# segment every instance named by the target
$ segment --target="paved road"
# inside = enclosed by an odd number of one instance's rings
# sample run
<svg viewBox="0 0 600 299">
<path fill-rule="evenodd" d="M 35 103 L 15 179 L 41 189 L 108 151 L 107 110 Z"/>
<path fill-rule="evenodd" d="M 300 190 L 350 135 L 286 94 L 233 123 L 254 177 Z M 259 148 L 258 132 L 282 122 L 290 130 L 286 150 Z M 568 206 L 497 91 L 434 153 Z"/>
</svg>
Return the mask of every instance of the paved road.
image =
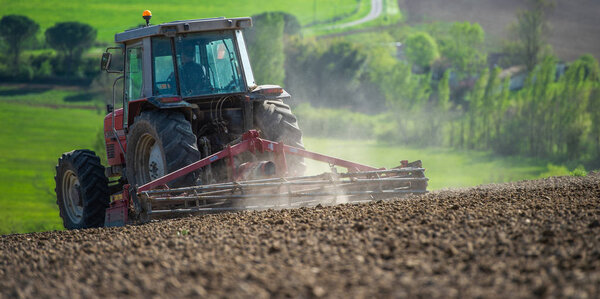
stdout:
<svg viewBox="0 0 600 299">
<path fill-rule="evenodd" d="M 371 0 L 371 9 L 368 15 L 360 19 L 353 21 L 345 23 L 340 24 L 336 24 L 329 27 L 326 28 L 328 29 L 341 28 L 345 28 L 358 25 L 375 19 L 379 17 L 381 14 L 383 10 L 383 5 L 382 0 Z"/>
</svg>

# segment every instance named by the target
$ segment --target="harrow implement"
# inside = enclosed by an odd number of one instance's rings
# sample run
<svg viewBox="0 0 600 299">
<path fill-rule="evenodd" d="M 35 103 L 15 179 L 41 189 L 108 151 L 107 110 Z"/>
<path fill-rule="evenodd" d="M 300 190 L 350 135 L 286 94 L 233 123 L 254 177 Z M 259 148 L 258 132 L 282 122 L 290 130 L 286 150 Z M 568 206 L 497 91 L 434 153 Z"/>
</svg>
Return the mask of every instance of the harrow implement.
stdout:
<svg viewBox="0 0 600 299">
<path fill-rule="evenodd" d="M 215 213 L 229 211 L 302 207 L 323 204 L 356 203 L 387 198 L 426 193 L 427 179 L 420 161 L 410 163 L 402 160 L 400 166 L 390 169 L 380 169 L 316 153 L 260 138 L 257 131 L 251 130 L 244 134 L 238 144 L 228 146 L 223 150 L 139 187 L 125 185 L 121 198 L 113 201 L 106 211 L 105 226 L 117 226 L 132 222 L 145 222 L 151 219 L 193 213 Z M 192 172 L 197 171 L 222 159 L 226 159 L 228 177 L 233 178 L 228 182 L 178 188 L 168 188 L 167 183 Z M 285 155 L 294 155 L 330 164 L 331 172 L 318 175 L 289 177 Z M 236 167 L 234 160 L 236 156 L 247 152 L 254 153 L 273 153 L 273 161 L 248 162 Z M 348 172 L 338 173 L 337 167 L 345 168 Z"/>
</svg>

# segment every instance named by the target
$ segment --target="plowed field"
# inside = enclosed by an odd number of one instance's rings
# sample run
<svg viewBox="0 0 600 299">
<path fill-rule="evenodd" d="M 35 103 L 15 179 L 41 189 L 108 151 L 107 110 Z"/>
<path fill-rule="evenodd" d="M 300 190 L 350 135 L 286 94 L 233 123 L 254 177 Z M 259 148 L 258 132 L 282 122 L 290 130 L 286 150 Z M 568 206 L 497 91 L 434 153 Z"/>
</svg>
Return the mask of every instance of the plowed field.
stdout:
<svg viewBox="0 0 600 299">
<path fill-rule="evenodd" d="M 422 197 L 366 204 L 198 216 L 119 228 L 50 232 L 0 236 L 0 297 L 159 297 L 308 297 L 505 297 L 539 297 L 556 296 L 597 298 L 600 294 L 600 175 L 593 174 L 586 177 L 565 177 L 437 192 Z"/>
</svg>

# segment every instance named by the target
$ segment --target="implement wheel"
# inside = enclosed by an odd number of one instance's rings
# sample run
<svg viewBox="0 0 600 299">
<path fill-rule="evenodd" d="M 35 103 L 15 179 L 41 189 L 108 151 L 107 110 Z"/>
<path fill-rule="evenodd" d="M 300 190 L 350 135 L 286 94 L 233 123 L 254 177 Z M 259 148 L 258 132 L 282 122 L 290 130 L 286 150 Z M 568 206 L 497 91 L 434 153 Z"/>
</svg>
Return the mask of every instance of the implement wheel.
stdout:
<svg viewBox="0 0 600 299">
<path fill-rule="evenodd" d="M 148 111 L 135 118 L 135 122 L 131 127 L 127 140 L 126 168 L 128 184 L 140 186 L 199 160 L 200 156 L 196 143 L 196 137 L 192 131 L 191 124 L 187 121 L 182 113 L 163 110 L 159 111 Z M 197 172 L 193 172 L 168 183 L 169 187 L 181 187 L 195 185 L 197 178 Z"/>
<path fill-rule="evenodd" d="M 282 142 L 287 145 L 303 149 L 304 147 L 302 140 L 302 133 L 298 125 L 297 118 L 293 115 L 289 106 L 280 100 L 266 100 L 257 104 L 254 109 L 255 115 L 255 124 L 258 130 L 260 130 L 265 139 L 277 142 Z M 300 176 L 304 174 L 306 166 L 302 157 L 290 155 L 286 155 L 286 161 L 290 176 Z"/>
<path fill-rule="evenodd" d="M 95 227 L 100 227 L 104 225 L 105 215 L 105 211 L 109 204 L 109 196 L 108 181 L 104 173 L 104 169 L 95 153 L 89 150 L 76 150 L 62 155 L 58 162 L 55 179 L 56 185 L 55 191 L 57 196 L 57 203 L 59 207 L 60 215 L 63 220 L 64 227 L 68 229 L 75 229 Z"/>
</svg>

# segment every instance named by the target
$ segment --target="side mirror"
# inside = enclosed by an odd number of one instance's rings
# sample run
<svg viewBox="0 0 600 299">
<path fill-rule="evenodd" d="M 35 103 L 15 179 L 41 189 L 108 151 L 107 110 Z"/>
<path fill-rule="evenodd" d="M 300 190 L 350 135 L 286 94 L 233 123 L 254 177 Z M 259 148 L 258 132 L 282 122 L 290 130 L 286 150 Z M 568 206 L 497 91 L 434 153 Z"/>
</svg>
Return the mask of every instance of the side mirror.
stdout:
<svg viewBox="0 0 600 299">
<path fill-rule="evenodd" d="M 101 62 L 101 70 L 109 72 L 110 70 L 110 66 L 112 58 L 112 54 L 108 52 L 104 52 L 102 55 Z"/>
<path fill-rule="evenodd" d="M 100 63 L 101 70 L 110 73 L 123 73 L 122 66 L 123 68 L 123 60 L 124 56 L 122 47 L 108 47 L 102 55 Z M 111 50 L 119 50 L 114 58 L 110 50 Z"/>
</svg>

